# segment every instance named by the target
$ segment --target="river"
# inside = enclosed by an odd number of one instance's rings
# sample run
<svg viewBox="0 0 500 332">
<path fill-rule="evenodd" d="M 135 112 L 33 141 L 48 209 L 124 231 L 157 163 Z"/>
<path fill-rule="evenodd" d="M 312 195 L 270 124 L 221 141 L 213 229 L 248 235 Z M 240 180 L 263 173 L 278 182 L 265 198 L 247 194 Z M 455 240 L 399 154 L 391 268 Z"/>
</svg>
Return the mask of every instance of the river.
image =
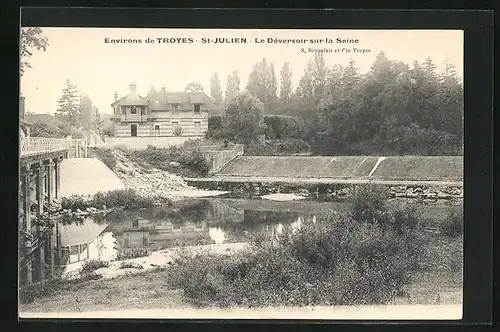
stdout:
<svg viewBox="0 0 500 332">
<path fill-rule="evenodd" d="M 323 202 L 307 200 L 278 202 L 261 199 L 215 198 L 209 199 L 187 199 L 176 203 L 172 206 L 157 207 L 149 209 L 125 210 L 117 210 L 104 215 L 100 215 L 75 221 L 62 221 L 58 226 L 60 249 L 63 254 L 61 264 L 72 270 L 76 269 L 86 260 L 92 259 L 108 261 L 130 258 L 153 251 L 183 245 L 198 245 L 247 242 L 253 236 L 259 234 L 270 236 L 281 233 L 284 228 L 297 229 L 307 223 L 315 223 L 318 215 L 326 211 L 340 212 L 346 209 L 346 202 Z M 425 208 L 424 217 L 430 218 L 445 210 L 441 207 Z"/>
</svg>

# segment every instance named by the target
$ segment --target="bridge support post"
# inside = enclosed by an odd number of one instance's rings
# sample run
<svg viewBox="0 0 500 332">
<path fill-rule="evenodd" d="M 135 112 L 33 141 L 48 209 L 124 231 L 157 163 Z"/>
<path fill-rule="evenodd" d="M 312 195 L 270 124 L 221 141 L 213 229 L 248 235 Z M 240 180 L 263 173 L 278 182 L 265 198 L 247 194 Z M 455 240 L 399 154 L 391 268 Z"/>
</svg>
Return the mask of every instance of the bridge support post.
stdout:
<svg viewBox="0 0 500 332">
<path fill-rule="evenodd" d="M 39 243 L 38 247 L 35 252 L 36 252 L 35 258 L 36 262 L 37 281 L 41 281 L 44 277 L 44 247 L 41 242 L 44 240 L 42 231 L 40 226 L 41 220 L 43 214 L 44 200 L 44 179 L 42 165 L 37 164 L 36 173 L 37 178 L 36 187 L 36 191 L 38 204 L 37 211 L 36 235 L 38 238 Z"/>
<path fill-rule="evenodd" d="M 54 172 L 54 167 L 55 163 L 51 160 L 49 160 L 46 165 L 47 181 L 48 189 L 47 187 L 47 192 L 49 205 L 49 209 L 53 206 L 54 193 L 54 185 L 55 181 Z M 54 272 L 54 250 L 52 238 L 53 229 L 50 234 L 46 234 L 46 252 L 48 253 L 49 257 L 48 256 L 49 272 L 50 276 L 53 276 Z M 50 223 L 50 227 L 52 227 L 52 221 L 47 221 Z"/>
<path fill-rule="evenodd" d="M 55 198 L 58 199 L 60 198 L 60 162 L 59 158 L 54 160 L 55 164 L 54 170 L 55 172 Z"/>
<path fill-rule="evenodd" d="M 26 234 L 31 234 L 31 193 L 30 189 L 31 173 L 29 169 L 27 169 L 24 174 L 21 175 L 22 197 L 23 219 L 20 226 Z M 31 254 L 32 244 L 31 239 L 25 238 L 24 243 L 24 250 L 23 254 L 27 260 L 25 267 L 25 275 L 20 277 L 25 277 L 24 281 L 26 285 L 32 285 L 32 267 Z"/>
</svg>

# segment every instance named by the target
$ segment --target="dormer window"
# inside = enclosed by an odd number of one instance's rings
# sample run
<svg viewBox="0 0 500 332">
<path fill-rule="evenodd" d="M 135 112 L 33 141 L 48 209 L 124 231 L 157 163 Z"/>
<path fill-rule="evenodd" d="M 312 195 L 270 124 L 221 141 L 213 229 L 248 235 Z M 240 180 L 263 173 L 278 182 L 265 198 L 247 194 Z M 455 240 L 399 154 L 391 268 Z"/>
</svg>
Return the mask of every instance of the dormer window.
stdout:
<svg viewBox="0 0 500 332">
<path fill-rule="evenodd" d="M 195 104 L 194 107 L 194 112 L 196 113 L 200 113 L 201 107 L 201 105 L 199 104 Z"/>
</svg>

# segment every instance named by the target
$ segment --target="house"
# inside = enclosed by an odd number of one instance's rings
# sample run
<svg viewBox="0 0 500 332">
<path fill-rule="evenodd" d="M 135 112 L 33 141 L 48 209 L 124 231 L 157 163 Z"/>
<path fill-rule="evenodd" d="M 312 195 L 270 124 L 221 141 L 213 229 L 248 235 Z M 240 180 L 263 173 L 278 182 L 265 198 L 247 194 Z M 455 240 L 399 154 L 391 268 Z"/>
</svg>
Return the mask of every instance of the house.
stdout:
<svg viewBox="0 0 500 332">
<path fill-rule="evenodd" d="M 143 97 L 137 94 L 135 83 L 129 84 L 129 95 L 119 98 L 115 92 L 115 102 L 110 105 L 113 107 L 113 115 L 111 119 L 113 121 L 114 133 L 116 137 L 181 136 L 190 136 L 199 137 L 204 135 L 208 128 L 208 120 L 209 114 L 218 108 L 213 99 L 202 91 L 190 92 L 155 92 Z"/>
</svg>

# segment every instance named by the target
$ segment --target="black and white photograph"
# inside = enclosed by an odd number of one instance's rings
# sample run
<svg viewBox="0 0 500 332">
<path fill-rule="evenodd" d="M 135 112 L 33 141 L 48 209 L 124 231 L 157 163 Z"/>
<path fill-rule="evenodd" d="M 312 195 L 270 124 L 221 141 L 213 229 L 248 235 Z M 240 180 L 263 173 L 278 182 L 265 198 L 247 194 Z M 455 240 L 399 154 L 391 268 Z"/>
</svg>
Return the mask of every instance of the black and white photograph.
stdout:
<svg viewBox="0 0 500 332">
<path fill-rule="evenodd" d="M 241 29 L 46 27 L 21 27 L 20 38 L 19 267 L 19 317 L 24 318 L 280 319 L 346 320 L 461 320 L 463 311 L 464 34 L 462 30 Z"/>
</svg>

